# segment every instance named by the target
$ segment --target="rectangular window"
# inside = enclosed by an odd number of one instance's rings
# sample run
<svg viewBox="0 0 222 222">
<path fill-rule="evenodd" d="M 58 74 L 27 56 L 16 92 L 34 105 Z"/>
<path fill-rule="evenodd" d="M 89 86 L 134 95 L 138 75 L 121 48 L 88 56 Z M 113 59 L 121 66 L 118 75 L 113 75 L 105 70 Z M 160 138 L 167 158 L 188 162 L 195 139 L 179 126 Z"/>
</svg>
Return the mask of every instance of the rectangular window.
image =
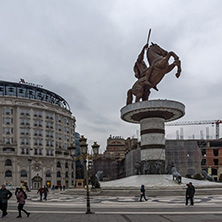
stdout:
<svg viewBox="0 0 222 222">
<path fill-rule="evenodd" d="M 21 135 L 24 135 L 25 133 L 25 129 L 23 128 L 21 128 Z"/>
<path fill-rule="evenodd" d="M 25 121 L 22 117 L 21 121 L 21 125 L 24 125 L 25 123 Z"/>
<path fill-rule="evenodd" d="M 218 149 L 213 149 L 214 156 L 218 156 Z"/>
<path fill-rule="evenodd" d="M 36 120 L 34 120 L 34 126 L 38 126 L 38 121 Z"/>
<path fill-rule="evenodd" d="M 31 115 L 29 113 L 29 111 L 30 110 L 26 109 L 26 116 L 27 116 Z"/>
<path fill-rule="evenodd" d="M 202 165 L 206 165 L 206 159 L 202 159 L 201 164 Z"/>
<path fill-rule="evenodd" d="M 37 117 L 38 113 L 35 109 L 34 113 L 34 117 Z"/>
<path fill-rule="evenodd" d="M 5 144 L 10 144 L 10 140 L 11 142 L 10 138 L 6 137 L 5 140 Z"/>
<path fill-rule="evenodd" d="M 5 113 L 6 115 L 10 115 L 11 114 L 11 110 L 8 106 L 6 109 L 5 107 Z"/>
<path fill-rule="evenodd" d="M 38 155 L 38 150 L 36 149 L 34 149 L 34 155 Z"/>
<path fill-rule="evenodd" d="M 21 109 L 21 113 L 19 114 L 24 115 L 25 113 L 24 109 Z"/>
<path fill-rule="evenodd" d="M 212 175 L 217 175 L 217 169 L 212 168 Z"/>
<path fill-rule="evenodd" d="M 213 162 L 214 160 L 214 165 L 218 165 L 218 159 L 214 159 Z"/>
<path fill-rule="evenodd" d="M 11 118 L 5 118 L 5 123 L 6 125 L 10 125 L 11 123 Z"/>
<path fill-rule="evenodd" d="M 23 138 L 21 138 L 21 144 L 24 145 L 25 143 L 25 139 Z"/>
</svg>

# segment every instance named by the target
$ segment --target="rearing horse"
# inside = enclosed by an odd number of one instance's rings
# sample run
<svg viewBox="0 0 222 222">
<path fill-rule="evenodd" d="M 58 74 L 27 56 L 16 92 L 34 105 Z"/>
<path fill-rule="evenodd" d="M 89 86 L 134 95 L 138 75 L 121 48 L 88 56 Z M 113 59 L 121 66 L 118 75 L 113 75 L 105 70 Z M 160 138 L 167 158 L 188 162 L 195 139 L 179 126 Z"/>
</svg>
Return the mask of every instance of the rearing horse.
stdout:
<svg viewBox="0 0 222 222">
<path fill-rule="evenodd" d="M 181 61 L 180 61 L 178 56 L 173 52 L 172 51 L 168 52 L 156 44 L 151 43 L 151 46 L 148 48 L 147 53 L 147 58 L 150 66 L 146 72 L 146 75 L 135 82 L 132 88 L 133 89 L 128 90 L 127 97 L 127 105 L 132 103 L 133 97 L 135 94 L 136 98 L 135 102 L 139 102 L 142 97 L 142 101 L 148 100 L 150 93 L 150 89 L 153 88 L 157 89 L 156 87 L 159 82 L 163 79 L 164 75 L 168 73 L 177 65 L 178 69 L 176 75 L 177 79 L 180 75 L 181 71 Z M 174 59 L 174 63 L 169 64 L 169 62 L 171 55 Z M 152 84 L 151 85 L 147 85 L 147 81 L 148 81 Z"/>
</svg>

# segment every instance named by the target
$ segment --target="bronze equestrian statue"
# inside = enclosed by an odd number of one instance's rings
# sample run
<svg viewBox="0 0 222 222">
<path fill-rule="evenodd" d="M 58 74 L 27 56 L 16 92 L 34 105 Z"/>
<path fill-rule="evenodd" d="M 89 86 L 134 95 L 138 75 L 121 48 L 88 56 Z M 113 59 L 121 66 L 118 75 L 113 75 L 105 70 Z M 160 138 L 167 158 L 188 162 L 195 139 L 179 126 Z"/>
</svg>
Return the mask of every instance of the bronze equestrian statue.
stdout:
<svg viewBox="0 0 222 222">
<path fill-rule="evenodd" d="M 150 29 L 147 44 L 143 48 L 137 59 L 137 60 L 134 66 L 135 77 L 139 79 L 134 83 L 132 88 L 127 92 L 127 105 L 133 103 L 133 94 L 136 97 L 135 102 L 139 102 L 141 98 L 143 101 L 148 100 L 150 93 L 150 89 L 152 88 L 158 91 L 157 86 L 164 76 L 177 66 L 178 69 L 176 75 L 177 79 L 180 75 L 181 71 L 181 62 L 176 54 L 172 51 L 168 52 L 156 44 L 152 43 L 150 47 L 148 46 L 149 38 L 151 31 Z M 144 54 L 147 49 L 146 55 L 149 63 L 149 68 L 144 61 Z M 170 65 L 169 62 L 171 56 L 175 59 Z"/>
</svg>

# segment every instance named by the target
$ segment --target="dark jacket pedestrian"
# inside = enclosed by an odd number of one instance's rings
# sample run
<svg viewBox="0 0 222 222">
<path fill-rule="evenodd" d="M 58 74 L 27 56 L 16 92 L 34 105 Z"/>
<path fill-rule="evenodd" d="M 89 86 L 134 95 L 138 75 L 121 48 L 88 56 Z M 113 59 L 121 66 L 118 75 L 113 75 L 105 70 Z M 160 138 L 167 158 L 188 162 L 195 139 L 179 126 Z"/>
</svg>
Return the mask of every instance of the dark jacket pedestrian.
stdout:
<svg viewBox="0 0 222 222">
<path fill-rule="evenodd" d="M 186 204 L 187 206 L 190 199 L 190 205 L 194 205 L 194 200 L 193 200 L 195 192 L 195 188 L 192 184 L 191 181 L 188 185 L 187 183 L 186 196 Z"/>
<path fill-rule="evenodd" d="M 40 196 L 40 201 L 42 201 L 42 196 L 44 192 L 43 188 L 42 187 L 42 186 L 38 189 L 37 194 L 41 195 Z"/>
<path fill-rule="evenodd" d="M 2 187 L 0 191 L 0 208 L 2 211 L 2 218 L 3 218 L 8 214 L 7 212 L 8 200 L 11 198 L 12 194 L 9 190 L 6 189 L 5 185 L 2 185 Z"/>
<path fill-rule="evenodd" d="M 45 185 L 43 189 L 44 196 L 44 200 L 47 200 L 47 195 L 49 191 L 47 187 Z"/>
<path fill-rule="evenodd" d="M 30 213 L 29 213 L 25 210 L 23 209 L 25 204 L 25 196 L 24 192 L 22 188 L 20 188 L 17 190 L 17 194 L 16 196 L 18 204 L 18 208 L 19 216 L 18 214 L 17 218 L 21 218 L 22 217 L 21 212 L 22 210 L 25 214 L 26 212 L 27 217 L 29 217 Z"/>
<path fill-rule="evenodd" d="M 144 198 L 146 202 L 147 200 L 145 194 L 145 186 L 143 185 L 141 185 L 141 190 L 140 188 L 141 193 L 140 200 L 141 202 L 143 197 Z"/>
</svg>

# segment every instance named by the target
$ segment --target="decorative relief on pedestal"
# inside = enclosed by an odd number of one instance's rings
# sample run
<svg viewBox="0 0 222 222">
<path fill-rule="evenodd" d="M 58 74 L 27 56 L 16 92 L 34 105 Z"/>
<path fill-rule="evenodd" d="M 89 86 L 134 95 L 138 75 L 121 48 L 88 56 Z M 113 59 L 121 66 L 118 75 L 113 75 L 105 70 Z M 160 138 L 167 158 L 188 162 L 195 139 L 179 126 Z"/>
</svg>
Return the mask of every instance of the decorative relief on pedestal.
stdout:
<svg viewBox="0 0 222 222">
<path fill-rule="evenodd" d="M 165 138 L 164 134 L 145 134 L 141 136 L 141 146 L 143 146 L 151 144 L 158 144 L 165 145 Z"/>
<path fill-rule="evenodd" d="M 148 160 L 165 160 L 165 149 L 148 149 L 144 150 L 141 150 L 141 161 Z"/>
<path fill-rule="evenodd" d="M 143 119 L 140 121 L 141 127 L 141 132 L 142 130 L 153 129 L 164 129 L 165 126 L 164 123 L 165 122 L 164 119 L 160 118 L 146 118 L 148 119 Z"/>
</svg>

